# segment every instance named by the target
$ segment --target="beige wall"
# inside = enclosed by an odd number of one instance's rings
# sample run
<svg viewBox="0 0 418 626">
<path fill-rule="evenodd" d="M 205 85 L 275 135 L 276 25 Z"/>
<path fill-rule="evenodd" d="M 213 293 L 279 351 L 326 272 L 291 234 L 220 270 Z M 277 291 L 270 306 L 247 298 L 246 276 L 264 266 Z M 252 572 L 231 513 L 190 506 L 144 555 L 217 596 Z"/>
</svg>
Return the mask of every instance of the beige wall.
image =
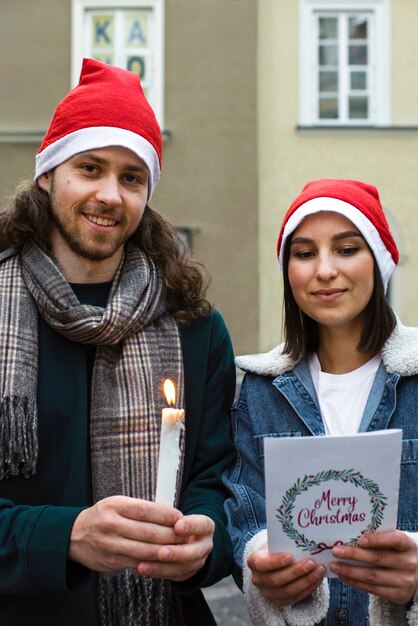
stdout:
<svg viewBox="0 0 418 626">
<path fill-rule="evenodd" d="M 44 0 L 34 3 L 30 0 L 2 0 L 0 7 L 0 82 L 1 86 L 0 109 L 0 157 L 2 165 L 0 169 L 0 198 L 12 191 L 17 183 L 24 178 L 32 178 L 34 170 L 34 154 L 39 146 L 37 140 L 28 143 L 10 144 L 4 143 L 2 132 L 17 131 L 23 133 L 39 132 L 45 129 L 53 112 L 55 103 L 66 93 L 70 86 L 70 5 L 69 1 Z"/>
<path fill-rule="evenodd" d="M 389 210 L 399 230 L 398 244 L 401 248 L 403 263 L 396 286 L 395 305 L 399 310 L 405 323 L 418 324 L 418 282 L 415 275 L 418 262 L 418 175 L 418 43 L 413 26 L 418 20 L 418 4 L 413 0 L 397 0 L 392 3 L 391 81 L 392 85 L 392 124 L 416 126 L 417 130 L 320 130 L 298 131 L 298 3 L 285 0 L 263 0 L 259 4 L 258 39 L 258 101 L 259 199 L 260 333 L 260 349 L 266 350 L 279 342 L 281 335 L 281 293 L 280 274 L 275 256 L 276 238 L 285 211 L 307 181 L 321 177 L 355 178 L 375 184 L 379 190 L 384 207 Z"/>
<path fill-rule="evenodd" d="M 256 350 L 258 342 L 257 269 L 257 224 L 256 87 L 256 3 L 252 0 L 166 0 L 166 102 L 165 127 L 172 132 L 172 139 L 165 147 L 162 181 L 153 203 L 178 226 L 190 226 L 195 229 L 194 247 L 195 255 L 208 266 L 213 278 L 211 295 L 227 321 L 237 354 Z"/>
<path fill-rule="evenodd" d="M 241 353 L 256 350 L 258 345 L 257 196 L 256 124 L 256 29 L 257 7 L 253 0 L 166 0 L 165 85 L 165 126 L 173 135 L 164 146 L 162 179 L 151 204 L 177 226 L 194 228 L 194 253 L 208 268 L 213 278 L 210 296 L 225 318 L 232 335 L 236 351 Z M 33 176 L 34 155 L 39 143 L 4 143 L 4 131 L 44 131 L 57 102 L 70 88 L 70 0 L 2 0 L 0 10 L 0 72 L 2 91 L 0 102 L 0 199 L 4 197 L 21 179 Z"/>
</svg>

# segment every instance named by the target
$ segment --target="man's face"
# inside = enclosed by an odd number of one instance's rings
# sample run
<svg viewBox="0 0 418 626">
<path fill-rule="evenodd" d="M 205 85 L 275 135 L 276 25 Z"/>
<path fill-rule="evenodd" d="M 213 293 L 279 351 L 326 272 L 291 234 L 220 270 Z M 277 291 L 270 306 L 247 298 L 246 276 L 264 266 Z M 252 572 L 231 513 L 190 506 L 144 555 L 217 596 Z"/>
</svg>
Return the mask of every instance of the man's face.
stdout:
<svg viewBox="0 0 418 626">
<path fill-rule="evenodd" d="M 53 220 L 50 243 L 53 252 L 65 271 L 68 264 L 95 265 L 105 263 L 115 271 L 122 255 L 124 244 L 135 231 L 140 223 L 147 201 L 148 181 L 148 170 L 142 160 L 127 148 L 119 147 L 107 147 L 79 153 L 58 166 L 53 171 L 41 176 L 38 181 L 41 188 L 48 192 L 50 196 Z"/>
</svg>

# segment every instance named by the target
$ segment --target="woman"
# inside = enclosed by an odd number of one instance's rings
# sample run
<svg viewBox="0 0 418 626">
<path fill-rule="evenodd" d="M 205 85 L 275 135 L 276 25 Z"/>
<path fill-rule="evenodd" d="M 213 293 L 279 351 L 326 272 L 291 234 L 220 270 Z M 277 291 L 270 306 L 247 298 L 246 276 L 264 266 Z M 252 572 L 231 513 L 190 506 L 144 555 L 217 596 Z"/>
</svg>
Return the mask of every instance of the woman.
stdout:
<svg viewBox="0 0 418 626">
<path fill-rule="evenodd" d="M 226 480 L 232 496 L 225 504 L 234 545 L 237 581 L 242 583 L 247 605 L 254 624 L 350 626 L 418 624 L 417 584 L 418 580 L 418 513 L 416 503 L 418 488 L 418 330 L 401 326 L 385 298 L 386 288 L 399 256 L 375 187 L 357 181 L 322 179 L 307 184 L 288 210 L 278 239 L 278 256 L 283 269 L 285 342 L 269 353 L 237 358 L 237 365 L 246 372 L 240 395 L 234 406 L 234 435 L 238 454 Z M 403 432 L 403 457 L 397 530 L 362 536 L 356 547 L 340 546 L 332 548 L 336 561 L 330 566 L 337 578 L 325 579 L 325 569 L 309 557 L 296 562 L 288 553 L 269 554 L 267 550 L 262 442 L 264 436 L 313 436 L 349 434 L 386 428 L 401 428 Z M 352 566 L 336 559 L 350 559 Z M 375 564 L 375 568 L 363 566 L 365 562 Z"/>
</svg>

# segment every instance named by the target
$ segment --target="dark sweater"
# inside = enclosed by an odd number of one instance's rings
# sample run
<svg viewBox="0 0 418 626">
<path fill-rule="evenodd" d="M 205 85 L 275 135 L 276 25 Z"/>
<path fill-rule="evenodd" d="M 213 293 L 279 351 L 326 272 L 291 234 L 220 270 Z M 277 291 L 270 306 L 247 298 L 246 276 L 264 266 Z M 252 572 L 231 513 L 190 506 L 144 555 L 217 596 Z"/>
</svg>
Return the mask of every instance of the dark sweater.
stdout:
<svg viewBox="0 0 418 626">
<path fill-rule="evenodd" d="M 39 322 L 39 371 L 38 375 L 39 455 L 37 474 L 29 479 L 13 478 L 0 482 L 0 625 L 5 626 L 44 626 L 50 623 L 59 626 L 93 626 L 98 624 L 96 601 L 96 575 L 66 558 L 72 523 L 83 508 L 92 505 L 88 422 L 89 406 L 89 385 L 95 348 L 74 343 L 55 332 L 40 317 Z M 196 625 L 196 615 L 201 626 L 214 623 L 198 587 L 212 584 L 230 572 L 232 567 L 232 552 L 229 538 L 226 532 L 223 508 L 225 496 L 219 477 L 232 455 L 228 409 L 234 394 L 234 364 L 229 335 L 220 315 L 214 312 L 211 316 L 195 322 L 188 328 L 180 329 L 185 371 L 186 421 L 186 449 L 182 489 L 179 508 L 185 513 L 202 513 L 212 517 L 216 524 L 214 549 L 205 566 L 194 578 L 178 586 L 183 596 L 187 623 Z M 84 303 L 105 306 L 109 285 L 75 286 L 76 295 Z"/>
</svg>

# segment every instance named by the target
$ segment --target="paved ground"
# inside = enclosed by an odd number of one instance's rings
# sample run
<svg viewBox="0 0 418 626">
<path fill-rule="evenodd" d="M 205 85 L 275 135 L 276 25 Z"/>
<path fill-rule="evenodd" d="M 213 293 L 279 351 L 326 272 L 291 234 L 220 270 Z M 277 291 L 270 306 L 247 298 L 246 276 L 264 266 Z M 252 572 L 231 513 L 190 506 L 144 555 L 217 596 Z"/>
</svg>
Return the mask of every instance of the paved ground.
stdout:
<svg viewBox="0 0 418 626">
<path fill-rule="evenodd" d="M 203 591 L 206 599 L 219 626 L 251 626 L 251 622 L 249 618 L 241 592 L 237 587 L 232 577 L 229 577 Z"/>
</svg>

